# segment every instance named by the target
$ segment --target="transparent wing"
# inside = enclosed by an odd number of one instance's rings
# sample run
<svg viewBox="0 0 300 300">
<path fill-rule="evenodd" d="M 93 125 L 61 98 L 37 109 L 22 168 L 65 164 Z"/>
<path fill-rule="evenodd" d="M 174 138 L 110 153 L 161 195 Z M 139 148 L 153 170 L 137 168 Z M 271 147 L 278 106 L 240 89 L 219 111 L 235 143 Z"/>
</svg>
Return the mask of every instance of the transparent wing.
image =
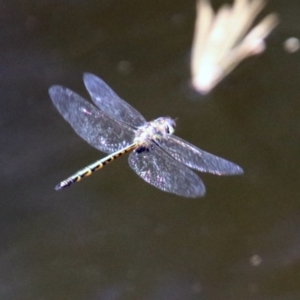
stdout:
<svg viewBox="0 0 300 300">
<path fill-rule="evenodd" d="M 132 129 L 124 124 L 119 123 L 71 90 L 61 86 L 52 86 L 49 90 L 49 94 L 55 106 L 67 122 L 69 122 L 77 134 L 85 140 L 91 145 L 103 152 L 107 153 L 111 153 L 129 145 L 132 143 L 134 137 L 134 133 Z"/>
<path fill-rule="evenodd" d="M 160 141 L 160 146 L 166 151 L 174 158 L 180 162 L 191 168 L 202 172 L 206 172 L 218 175 L 234 175 L 243 174 L 243 169 L 237 165 L 231 162 L 219 157 L 204 151 L 189 143 L 183 140 L 176 136 L 170 136 L 166 139 Z"/>
<path fill-rule="evenodd" d="M 89 73 L 84 73 L 84 82 L 87 89 L 94 103 L 102 110 L 114 118 L 120 120 L 129 124 L 136 127 L 143 125 L 146 121 L 142 115 L 135 109 L 130 105 L 119 97 L 103 80 L 94 75 Z"/>
<path fill-rule="evenodd" d="M 141 153 L 132 152 L 129 157 L 129 165 L 137 174 L 147 182 L 161 190 L 182 196 L 194 198 L 203 196 L 205 193 L 205 187 L 201 179 L 191 170 L 182 164 L 177 162 L 156 145 L 149 152 L 145 151 Z"/>
</svg>

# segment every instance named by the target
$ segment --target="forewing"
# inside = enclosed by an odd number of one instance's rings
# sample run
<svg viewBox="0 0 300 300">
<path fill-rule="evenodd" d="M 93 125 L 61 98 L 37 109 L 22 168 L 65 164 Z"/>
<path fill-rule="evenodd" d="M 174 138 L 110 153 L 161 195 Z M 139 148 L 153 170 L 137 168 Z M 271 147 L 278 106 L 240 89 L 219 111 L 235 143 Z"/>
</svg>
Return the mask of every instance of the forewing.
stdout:
<svg viewBox="0 0 300 300">
<path fill-rule="evenodd" d="M 69 122 L 77 134 L 85 140 L 91 145 L 103 152 L 107 153 L 111 153 L 129 145 L 133 142 L 134 133 L 132 129 L 124 124 L 119 123 L 71 90 L 62 86 L 52 86 L 49 90 L 49 94 L 55 106 L 67 122 Z"/>
<path fill-rule="evenodd" d="M 158 147 L 154 146 L 149 152 L 145 151 L 141 153 L 132 152 L 129 157 L 129 165 L 137 174 L 147 182 L 161 190 L 179 195 L 181 196 L 194 198 L 203 196 L 205 193 L 205 187 L 201 179 L 191 170 L 182 164 L 176 161 Z"/>
<path fill-rule="evenodd" d="M 89 73 L 84 73 L 84 82 L 87 89 L 94 103 L 102 110 L 114 118 L 120 120 L 129 124 L 136 127 L 143 125 L 146 121 L 142 115 L 135 109 L 130 105 L 119 97 L 103 80 L 94 75 Z"/>
<path fill-rule="evenodd" d="M 176 136 L 170 136 L 160 142 L 161 147 L 167 151 L 171 156 L 180 162 L 191 168 L 202 172 L 206 172 L 218 175 L 234 175 L 243 174 L 243 169 L 236 164 L 224 159 L 204 151 L 189 143 L 183 140 Z"/>
</svg>

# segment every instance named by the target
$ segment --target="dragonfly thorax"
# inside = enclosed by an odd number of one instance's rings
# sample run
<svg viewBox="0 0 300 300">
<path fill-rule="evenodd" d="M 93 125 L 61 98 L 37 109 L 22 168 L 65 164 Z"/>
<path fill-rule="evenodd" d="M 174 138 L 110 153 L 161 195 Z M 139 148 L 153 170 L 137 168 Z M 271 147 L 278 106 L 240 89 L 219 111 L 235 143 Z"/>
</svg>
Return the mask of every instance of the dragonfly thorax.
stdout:
<svg viewBox="0 0 300 300">
<path fill-rule="evenodd" d="M 164 139 L 169 135 L 173 134 L 175 130 L 176 124 L 174 120 L 168 117 L 161 117 L 149 122 L 148 122 L 138 128 L 136 132 L 134 142 L 138 143 L 140 146 L 136 151 L 138 152 L 149 151 L 153 142 L 155 142 L 159 143 L 160 140 Z"/>
</svg>

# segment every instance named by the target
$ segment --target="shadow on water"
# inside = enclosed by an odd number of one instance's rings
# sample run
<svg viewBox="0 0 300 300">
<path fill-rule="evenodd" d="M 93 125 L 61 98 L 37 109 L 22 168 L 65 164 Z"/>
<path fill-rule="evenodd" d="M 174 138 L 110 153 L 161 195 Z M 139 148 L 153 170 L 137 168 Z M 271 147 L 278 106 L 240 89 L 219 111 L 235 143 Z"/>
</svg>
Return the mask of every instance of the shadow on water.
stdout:
<svg viewBox="0 0 300 300">
<path fill-rule="evenodd" d="M 219 299 L 291 300 L 300 298 L 299 275 L 299 168 L 300 127 L 299 118 L 299 52 L 291 55 L 284 52 L 282 45 L 285 38 L 299 34 L 299 1 L 290 1 L 288 7 L 281 1 L 270 1 L 266 10 L 279 12 L 281 24 L 268 39 L 268 49 L 262 56 L 245 61 L 209 95 L 199 98 L 187 91 L 186 84 L 189 80 L 189 58 L 195 15 L 195 1 L 116 1 L 110 0 L 70 1 L 5 1 L 1 2 L 0 88 L 2 99 L 0 103 L 1 175 L 0 244 L 0 299 L 102 299 L 109 300 L 132 299 L 162 300 Z M 245 176 L 228 178 L 199 174 L 207 186 L 207 195 L 204 199 L 189 200 L 160 192 L 137 177 L 128 167 L 127 158 L 123 158 L 72 188 L 59 192 L 54 192 L 54 185 L 82 167 L 104 156 L 79 138 L 53 107 L 47 91 L 52 84 L 62 84 L 88 98 L 81 77 L 84 71 L 92 72 L 103 78 L 117 93 L 140 111 L 148 120 L 165 115 L 178 118 L 177 135 L 210 152 L 236 162 L 244 168 Z"/>
</svg>

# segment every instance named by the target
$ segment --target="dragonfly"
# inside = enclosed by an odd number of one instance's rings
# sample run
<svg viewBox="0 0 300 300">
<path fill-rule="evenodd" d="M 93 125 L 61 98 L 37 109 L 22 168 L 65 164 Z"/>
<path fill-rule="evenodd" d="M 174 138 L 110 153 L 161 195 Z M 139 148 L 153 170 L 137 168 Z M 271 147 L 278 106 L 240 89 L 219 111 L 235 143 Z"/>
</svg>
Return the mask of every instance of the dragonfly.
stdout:
<svg viewBox="0 0 300 300">
<path fill-rule="evenodd" d="M 126 153 L 130 153 L 128 158 L 129 166 L 143 179 L 150 184 L 163 191 L 186 197 L 193 198 L 204 196 L 206 191 L 204 183 L 193 170 L 219 175 L 234 175 L 243 174 L 243 169 L 236 164 L 204 151 L 173 134 L 176 126 L 175 120 L 169 117 L 161 117 L 149 122 L 134 108 L 120 97 L 100 78 L 90 73 L 84 73 L 83 80 L 86 88 L 94 104 L 89 102 L 73 91 L 64 86 L 56 85 L 49 88 L 49 95 L 56 108 L 77 134 L 93 147 L 109 155 L 87 166 L 61 182 L 54 189 L 60 190 L 77 182 L 108 164 Z"/>
</svg>

